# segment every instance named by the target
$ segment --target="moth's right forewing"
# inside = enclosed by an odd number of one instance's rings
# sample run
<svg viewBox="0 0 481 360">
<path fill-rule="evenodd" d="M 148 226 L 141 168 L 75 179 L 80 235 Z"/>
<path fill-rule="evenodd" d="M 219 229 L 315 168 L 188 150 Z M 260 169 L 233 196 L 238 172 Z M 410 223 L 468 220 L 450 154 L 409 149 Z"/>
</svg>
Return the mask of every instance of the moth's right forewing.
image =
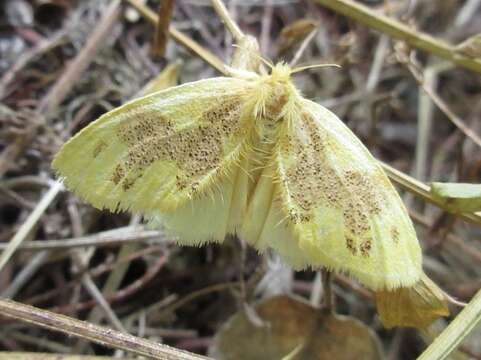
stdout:
<svg viewBox="0 0 481 360">
<path fill-rule="evenodd" d="M 243 115 L 244 99 L 249 90 L 249 83 L 243 80 L 231 78 L 212 78 L 172 88 L 135 100 L 107 113 L 81 131 L 63 146 L 53 161 L 53 166 L 68 188 L 98 208 L 107 208 L 114 211 L 122 209 L 140 212 L 175 209 L 193 197 L 206 191 L 236 162 L 252 122 Z"/>
<path fill-rule="evenodd" d="M 414 229 L 402 201 L 375 159 L 349 129 L 333 114 L 322 106 L 302 99 L 297 113 L 280 139 L 276 154 L 278 195 L 284 214 L 304 255 L 305 265 L 320 266 L 349 273 L 373 289 L 390 289 L 414 284 L 421 276 L 421 252 Z"/>
</svg>

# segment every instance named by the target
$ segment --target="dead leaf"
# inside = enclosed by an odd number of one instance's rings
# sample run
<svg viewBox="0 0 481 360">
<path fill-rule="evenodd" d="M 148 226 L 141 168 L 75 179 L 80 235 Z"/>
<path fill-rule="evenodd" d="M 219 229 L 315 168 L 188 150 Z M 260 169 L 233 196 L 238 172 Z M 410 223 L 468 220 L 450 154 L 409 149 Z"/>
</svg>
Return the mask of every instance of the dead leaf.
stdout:
<svg viewBox="0 0 481 360">
<path fill-rule="evenodd" d="M 280 34 L 280 38 L 279 51 L 280 54 L 284 53 L 294 46 L 298 44 L 300 45 L 305 38 L 313 31 L 319 26 L 319 22 L 315 20 L 311 19 L 300 19 L 290 24 L 283 28 Z"/>
<path fill-rule="evenodd" d="M 440 317 L 449 315 L 449 311 L 445 295 L 437 285 L 423 273 L 422 278 L 414 286 L 407 288 L 401 288 L 391 291 L 380 291 L 376 292 L 376 300 L 377 308 L 381 321 L 385 327 L 390 328 L 396 326 L 401 326 L 421 328 L 425 328 Z"/>
<path fill-rule="evenodd" d="M 327 314 L 297 298 L 282 295 L 270 298 L 251 307 L 262 321 L 262 326 L 257 321 L 254 325 L 244 311 L 238 312 L 225 324 L 216 336 L 210 352 L 213 357 L 220 360 L 277 360 L 282 359 L 311 360 L 378 359 L 382 358 L 379 342 L 375 333 L 359 321 L 351 317 Z"/>
<path fill-rule="evenodd" d="M 474 58 L 481 58 L 481 34 L 477 34 L 469 38 L 460 44 L 455 47 L 456 51 L 464 55 Z"/>
<path fill-rule="evenodd" d="M 431 188 L 431 194 L 437 199 L 443 202 L 447 206 L 450 211 L 458 213 L 464 213 L 481 211 L 481 184 L 453 183 L 442 183 L 434 182 L 430 184 Z"/>
<path fill-rule="evenodd" d="M 145 85 L 142 91 L 142 95 L 145 95 L 169 88 L 178 84 L 178 72 L 180 65 L 179 61 L 174 63 L 169 64 L 152 80 Z"/>
</svg>

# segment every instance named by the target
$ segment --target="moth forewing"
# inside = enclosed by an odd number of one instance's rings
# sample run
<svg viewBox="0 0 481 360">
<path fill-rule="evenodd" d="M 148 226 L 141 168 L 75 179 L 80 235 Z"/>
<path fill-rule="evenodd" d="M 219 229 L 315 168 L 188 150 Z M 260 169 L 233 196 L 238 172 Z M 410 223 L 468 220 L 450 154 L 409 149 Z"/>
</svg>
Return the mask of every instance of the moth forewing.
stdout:
<svg viewBox="0 0 481 360">
<path fill-rule="evenodd" d="M 53 161 L 53 167 L 69 188 L 96 207 L 114 210 L 128 210 L 143 213 L 155 210 L 172 210 L 182 205 L 211 188 L 211 184 L 221 177 L 224 170 L 237 160 L 249 124 L 241 115 L 248 82 L 235 78 L 212 78 L 164 90 L 133 101 L 107 113 L 81 131 L 63 146 Z"/>
<path fill-rule="evenodd" d="M 291 224 L 294 236 L 306 256 L 306 265 L 319 265 L 335 270 L 347 272 L 373 289 L 390 289 L 414 284 L 421 276 L 421 253 L 415 231 L 399 196 L 376 161 L 362 144 L 336 116 L 322 106 L 304 99 L 297 115 L 289 125 L 293 128 L 284 139 L 279 139 L 277 163 L 281 199 L 285 215 Z"/>
</svg>

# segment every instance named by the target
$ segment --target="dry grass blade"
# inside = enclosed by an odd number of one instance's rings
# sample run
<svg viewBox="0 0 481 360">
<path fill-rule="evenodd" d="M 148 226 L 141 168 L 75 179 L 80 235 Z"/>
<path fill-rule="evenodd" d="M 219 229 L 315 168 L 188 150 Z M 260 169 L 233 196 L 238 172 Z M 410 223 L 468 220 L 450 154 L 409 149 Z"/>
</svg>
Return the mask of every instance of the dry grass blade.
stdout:
<svg viewBox="0 0 481 360">
<path fill-rule="evenodd" d="M 170 26 L 169 31 L 171 36 L 178 42 L 190 50 L 198 55 L 198 56 L 220 72 L 225 74 L 225 67 L 223 62 L 219 59 L 212 53 L 204 48 L 199 44 L 181 32 Z M 125 0 L 137 10 L 148 20 L 155 25 L 157 22 L 157 18 L 156 14 L 145 5 L 141 2 L 137 0 Z"/>
<path fill-rule="evenodd" d="M 314 2 L 329 8 L 346 16 L 350 17 L 371 28 L 377 30 L 394 38 L 406 41 L 410 45 L 419 49 L 448 60 L 473 71 L 481 73 L 481 60 L 465 56 L 459 53 L 456 48 L 444 42 L 424 33 L 417 31 L 411 27 L 393 19 L 374 11 L 368 7 L 351 0 L 311 0 Z"/>
<path fill-rule="evenodd" d="M 37 325 L 45 328 L 92 341 L 96 343 L 114 348 L 122 349 L 131 353 L 155 359 L 168 360 L 199 360 L 208 358 L 172 348 L 166 345 L 160 344 L 127 334 L 115 331 L 111 329 L 78 320 L 62 315 L 57 314 L 30 306 L 11 301 L 4 300 L 0 300 L 0 313 L 4 316 L 10 317 Z"/>
</svg>

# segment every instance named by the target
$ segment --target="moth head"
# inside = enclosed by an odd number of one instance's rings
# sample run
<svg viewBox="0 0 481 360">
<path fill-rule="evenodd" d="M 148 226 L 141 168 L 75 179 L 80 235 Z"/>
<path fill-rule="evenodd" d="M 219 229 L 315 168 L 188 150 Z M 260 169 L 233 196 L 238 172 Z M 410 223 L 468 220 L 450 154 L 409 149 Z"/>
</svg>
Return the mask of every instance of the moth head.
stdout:
<svg viewBox="0 0 481 360">
<path fill-rule="evenodd" d="M 273 82 L 281 83 L 288 83 L 290 80 L 291 74 L 293 73 L 293 69 L 288 65 L 282 62 L 278 63 L 274 66 L 272 68 L 270 77 Z"/>
<path fill-rule="evenodd" d="M 261 103 L 257 108 L 263 117 L 272 121 L 277 121 L 288 118 L 297 112 L 297 100 L 300 96 L 299 92 L 291 81 L 291 76 L 296 73 L 309 69 L 323 67 L 339 67 L 339 65 L 333 64 L 320 64 L 310 65 L 293 68 L 284 62 L 280 62 L 274 65 L 267 60 L 262 59 L 264 63 L 270 67 L 271 71 L 270 75 L 265 75 L 261 77 L 261 88 L 262 96 L 259 96 Z"/>
</svg>

